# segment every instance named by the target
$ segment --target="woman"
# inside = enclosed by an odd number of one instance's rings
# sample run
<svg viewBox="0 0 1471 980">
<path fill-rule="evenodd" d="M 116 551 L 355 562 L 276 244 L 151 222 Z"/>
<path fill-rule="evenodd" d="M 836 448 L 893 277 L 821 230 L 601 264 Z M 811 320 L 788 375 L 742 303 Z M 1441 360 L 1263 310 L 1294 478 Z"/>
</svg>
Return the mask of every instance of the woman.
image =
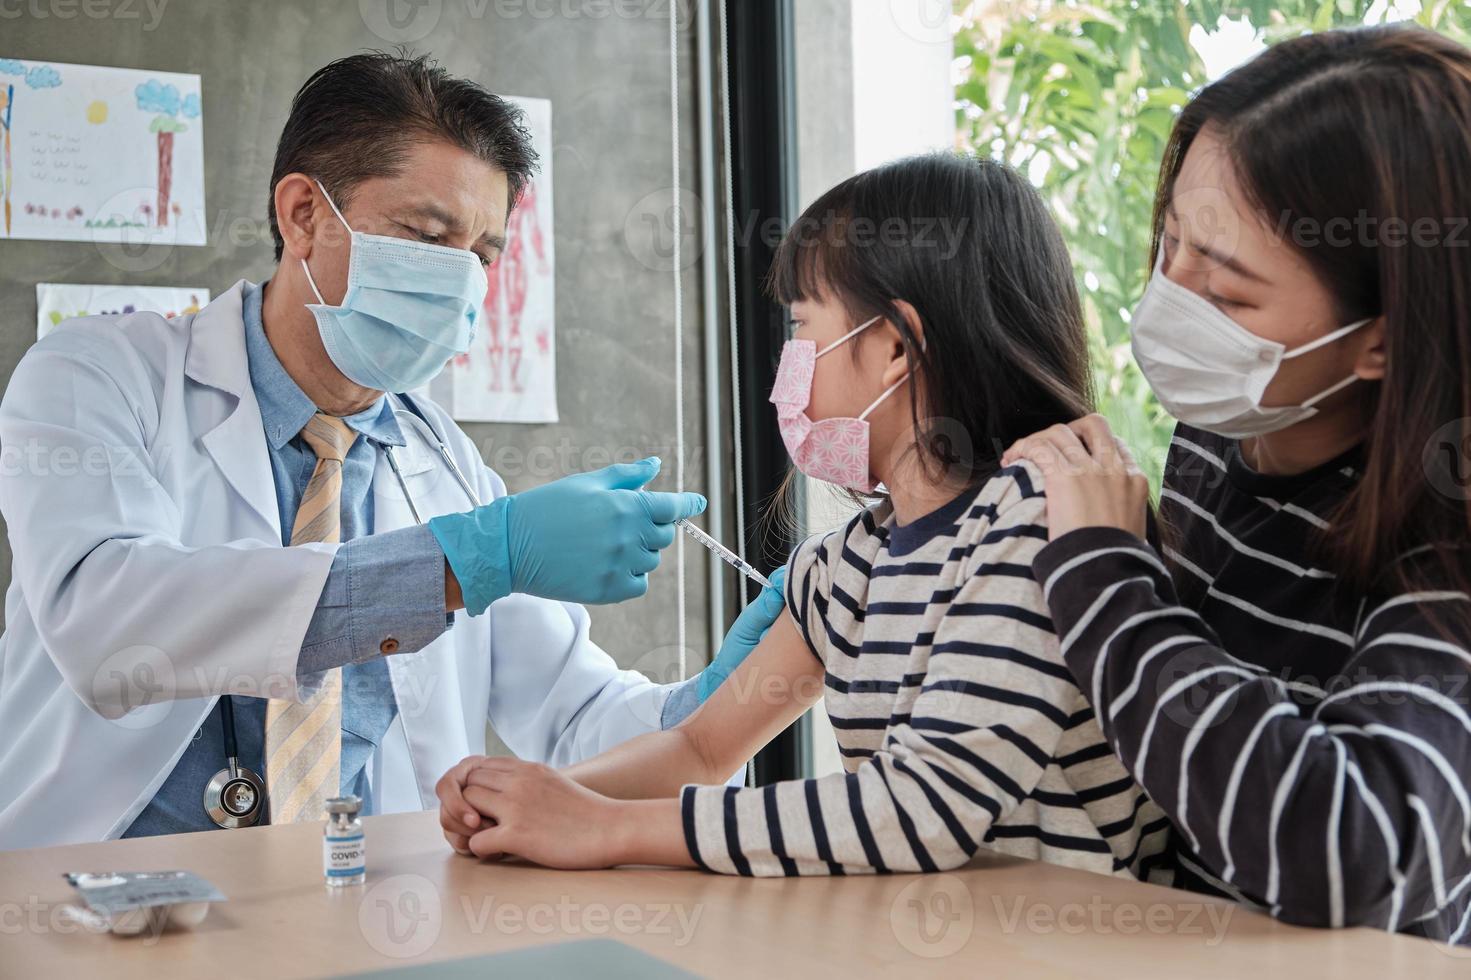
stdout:
<svg viewBox="0 0 1471 980">
<path fill-rule="evenodd" d="M 440 781 L 441 823 L 455 848 L 483 856 L 510 854 L 565 868 L 658 862 L 754 876 L 941 870 L 964 864 L 981 847 L 1109 874 L 1145 876 L 1161 864 L 1169 823 L 1124 772 L 1065 667 L 1030 564 L 1046 539 L 1043 487 L 1032 467 L 998 467 L 999 449 L 1046 421 L 1071 419 L 1090 402 L 1085 338 L 1068 255 L 1036 192 L 1014 172 L 992 162 L 939 154 L 901 161 L 848 179 L 815 203 L 788 235 L 774 266 L 775 293 L 791 307 L 796 331 L 784 352 L 773 397 L 785 443 L 798 469 L 859 494 L 888 491 L 842 527 L 799 546 L 787 569 L 787 610 L 744 664 L 678 729 L 635 739 L 561 773 L 509 759 L 470 759 Z M 847 772 L 749 789 L 693 784 L 719 782 L 824 694 Z M 956 254 L 942 254 L 929 215 L 953 220 Z"/>
<path fill-rule="evenodd" d="M 1073 675 L 1089 695 L 1116 752 L 1180 830 L 1181 864 L 1200 888 L 1215 888 L 1293 922 L 1325 926 L 1371 925 L 1465 944 L 1471 936 L 1471 719 L 1467 712 L 1471 638 L 1471 493 L 1461 469 L 1471 465 L 1471 137 L 1471 51 L 1421 29 L 1377 28 L 1306 36 L 1280 44 L 1203 90 L 1180 115 L 1164 158 L 1155 217 L 1155 275 L 1131 322 L 1136 357 L 1161 402 L 1178 420 L 1160 503 L 1164 543 L 1158 552 L 1144 541 L 1148 487 L 1099 417 L 1044 431 L 1012 448 L 1006 460 L 1031 459 L 1047 475 L 1051 540 L 1035 563 Z"/>
</svg>

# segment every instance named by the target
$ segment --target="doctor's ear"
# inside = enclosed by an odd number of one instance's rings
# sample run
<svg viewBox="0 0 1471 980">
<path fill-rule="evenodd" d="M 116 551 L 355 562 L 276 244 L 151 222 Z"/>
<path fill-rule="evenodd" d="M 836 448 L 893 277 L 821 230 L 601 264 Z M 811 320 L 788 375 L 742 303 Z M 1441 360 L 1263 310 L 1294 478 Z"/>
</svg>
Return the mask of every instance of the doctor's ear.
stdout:
<svg viewBox="0 0 1471 980">
<path fill-rule="evenodd" d="M 885 342 L 890 346 L 890 361 L 884 372 L 882 383 L 885 387 L 892 385 L 908 375 L 912 368 L 917 368 L 918 364 L 911 365 L 900 328 L 886 319 L 881 325 Z M 904 300 L 895 300 L 894 304 L 904 323 L 922 349 L 926 343 L 923 325 L 917 312 L 909 302 Z"/>
<path fill-rule="evenodd" d="M 1362 346 L 1354 365 L 1354 373 L 1362 380 L 1375 381 L 1384 379 L 1387 369 L 1387 358 L 1385 336 L 1385 319 L 1382 315 L 1363 328 Z"/>
<path fill-rule="evenodd" d="M 313 180 L 302 173 L 292 173 L 285 176 L 277 183 L 273 192 L 273 199 L 278 228 L 283 241 L 284 253 L 296 259 L 304 260 L 310 257 L 316 232 L 320 230 L 327 205 Z"/>
</svg>

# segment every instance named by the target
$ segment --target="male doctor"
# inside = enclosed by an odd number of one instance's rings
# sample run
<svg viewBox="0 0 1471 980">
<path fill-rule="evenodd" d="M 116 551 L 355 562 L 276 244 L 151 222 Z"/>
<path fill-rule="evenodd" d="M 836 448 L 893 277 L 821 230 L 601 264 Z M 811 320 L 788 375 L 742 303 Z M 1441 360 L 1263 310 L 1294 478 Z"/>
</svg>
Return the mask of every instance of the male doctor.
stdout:
<svg viewBox="0 0 1471 980">
<path fill-rule="evenodd" d="M 518 756 L 560 766 L 684 717 L 749 652 L 781 607 L 770 593 L 743 612 L 710 671 L 682 685 L 661 686 L 617 665 L 591 641 L 585 604 L 642 596 L 679 519 L 703 511 L 703 497 L 643 491 L 659 461 L 607 467 L 512 496 L 443 409 L 412 394 L 472 343 L 491 265 L 504 247 L 508 216 L 536 163 L 515 108 L 426 60 L 367 53 L 325 66 L 298 91 L 278 146 L 269 197 L 278 266 L 267 284 L 238 283 L 197 314 L 170 320 L 145 312 L 72 321 L 35 345 L 17 367 L 0 407 L 0 502 L 15 554 L 0 650 L 0 849 L 322 818 L 325 798 L 354 792 L 372 813 L 435 807 L 435 780 L 466 755 L 484 752 L 488 722 Z"/>
</svg>

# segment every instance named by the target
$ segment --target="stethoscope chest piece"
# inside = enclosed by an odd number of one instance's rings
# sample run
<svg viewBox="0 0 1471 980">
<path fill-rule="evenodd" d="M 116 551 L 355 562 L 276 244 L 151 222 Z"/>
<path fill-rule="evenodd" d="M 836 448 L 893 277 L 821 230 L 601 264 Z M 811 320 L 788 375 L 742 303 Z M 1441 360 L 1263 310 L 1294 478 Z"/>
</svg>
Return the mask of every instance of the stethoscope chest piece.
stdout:
<svg viewBox="0 0 1471 980">
<path fill-rule="evenodd" d="M 207 814 L 216 825 L 226 829 L 252 826 L 258 823 L 265 807 L 266 799 L 265 785 L 260 776 L 249 769 L 240 766 L 232 759 L 230 765 L 213 776 L 204 790 L 203 804 Z"/>
<path fill-rule="evenodd" d="M 253 826 L 259 822 L 267 806 L 267 790 L 263 779 L 250 769 L 239 765 L 232 697 L 226 694 L 218 701 L 227 766 L 215 774 L 207 784 L 203 794 L 203 808 L 213 823 L 225 830 Z"/>
</svg>

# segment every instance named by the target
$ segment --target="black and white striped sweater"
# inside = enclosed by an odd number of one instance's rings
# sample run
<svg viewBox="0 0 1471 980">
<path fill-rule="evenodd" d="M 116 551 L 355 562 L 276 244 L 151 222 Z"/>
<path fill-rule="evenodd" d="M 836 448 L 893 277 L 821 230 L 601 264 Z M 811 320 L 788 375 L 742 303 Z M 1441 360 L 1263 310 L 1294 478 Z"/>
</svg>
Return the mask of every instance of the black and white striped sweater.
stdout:
<svg viewBox="0 0 1471 980">
<path fill-rule="evenodd" d="M 860 513 L 844 528 L 809 540 L 792 556 L 787 582 L 789 608 L 812 651 L 825 666 L 826 698 L 846 772 L 755 788 L 685 787 L 682 799 L 686 841 L 696 859 L 709 870 L 750 875 L 797 875 L 936 870 L 959 866 L 981 848 L 1112 874 L 1171 877 L 1161 860 L 1169 839 L 1169 823 L 1114 758 L 1086 701 L 1061 661 L 1058 642 L 1030 566 L 1046 540 L 1045 503 L 1037 471 L 1010 467 L 934 513 L 899 528 L 886 501 Z"/>
<path fill-rule="evenodd" d="M 1450 589 L 1356 595 L 1338 586 L 1313 543 L 1329 531 L 1328 518 L 1359 477 L 1357 452 L 1296 477 L 1266 477 L 1248 468 L 1233 441 L 1181 426 L 1173 439 L 1160 507 L 1167 533 L 1163 556 L 1130 533 L 1097 527 L 1069 533 L 1042 550 L 1035 564 L 1071 671 L 1096 708 L 1111 745 L 1179 829 L 1181 883 L 1259 905 L 1285 920 L 1318 926 L 1371 925 L 1465 944 L 1471 937 L 1471 638 L 1444 624 L 1467 615 L 1467 594 Z"/>
</svg>

